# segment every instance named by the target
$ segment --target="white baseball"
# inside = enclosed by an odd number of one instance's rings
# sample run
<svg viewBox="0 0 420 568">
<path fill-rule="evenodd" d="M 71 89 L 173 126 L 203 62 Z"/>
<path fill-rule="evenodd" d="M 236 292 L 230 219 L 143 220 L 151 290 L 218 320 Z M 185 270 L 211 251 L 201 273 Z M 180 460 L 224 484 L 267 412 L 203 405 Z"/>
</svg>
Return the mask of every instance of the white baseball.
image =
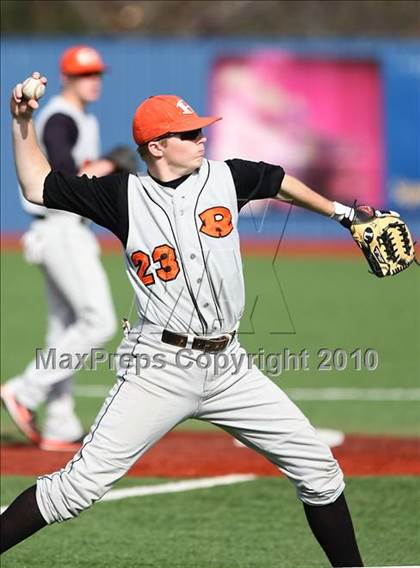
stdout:
<svg viewBox="0 0 420 568">
<path fill-rule="evenodd" d="M 36 79 L 32 77 L 29 77 L 23 82 L 22 87 L 23 85 L 22 91 L 24 98 L 29 99 L 27 100 L 33 99 L 38 100 L 44 95 L 45 91 L 45 86 L 40 79 Z"/>
</svg>

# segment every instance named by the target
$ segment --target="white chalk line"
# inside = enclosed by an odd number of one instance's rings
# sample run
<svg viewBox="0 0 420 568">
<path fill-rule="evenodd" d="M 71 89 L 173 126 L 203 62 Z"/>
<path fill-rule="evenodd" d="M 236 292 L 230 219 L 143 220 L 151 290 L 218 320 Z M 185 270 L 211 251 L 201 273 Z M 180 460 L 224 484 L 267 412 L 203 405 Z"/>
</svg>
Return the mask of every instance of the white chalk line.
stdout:
<svg viewBox="0 0 420 568">
<path fill-rule="evenodd" d="M 98 502 L 113 501 L 129 498 L 161 494 L 177 493 L 200 489 L 213 488 L 213 487 L 233 485 L 239 483 L 256 480 L 258 476 L 251 474 L 231 474 L 229 475 L 173 482 L 163 483 L 155 485 L 146 485 L 112 490 L 108 493 Z M 2 513 L 6 510 L 8 506 L 0 506 L 0 512 Z"/>
<path fill-rule="evenodd" d="M 285 389 L 287 394 L 294 400 L 299 401 L 343 401 L 347 400 L 367 402 L 397 402 L 401 401 L 414 402 L 420 401 L 420 388 L 353 388 L 329 387 L 327 388 L 293 388 Z M 85 398 L 102 398 L 106 396 L 112 386 L 98 385 L 79 385 L 75 387 L 75 396 Z"/>
<path fill-rule="evenodd" d="M 310 388 L 305 388 L 287 389 L 286 392 L 291 398 L 296 400 L 331 401 L 352 400 L 363 401 L 420 401 L 420 388 L 349 388 L 331 387 L 322 389 Z"/>
</svg>

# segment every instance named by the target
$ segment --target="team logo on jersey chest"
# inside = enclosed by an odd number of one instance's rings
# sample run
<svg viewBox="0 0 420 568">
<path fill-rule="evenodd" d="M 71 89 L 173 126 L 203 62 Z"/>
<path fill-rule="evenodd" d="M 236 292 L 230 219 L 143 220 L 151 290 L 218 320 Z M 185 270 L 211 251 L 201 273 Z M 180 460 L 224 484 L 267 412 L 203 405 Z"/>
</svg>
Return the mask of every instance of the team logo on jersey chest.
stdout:
<svg viewBox="0 0 420 568">
<path fill-rule="evenodd" d="M 221 206 L 218 206 L 207 209 L 199 214 L 202 224 L 199 231 L 213 238 L 220 238 L 225 237 L 231 233 L 233 229 L 232 218 L 232 214 L 228 208 Z"/>
</svg>

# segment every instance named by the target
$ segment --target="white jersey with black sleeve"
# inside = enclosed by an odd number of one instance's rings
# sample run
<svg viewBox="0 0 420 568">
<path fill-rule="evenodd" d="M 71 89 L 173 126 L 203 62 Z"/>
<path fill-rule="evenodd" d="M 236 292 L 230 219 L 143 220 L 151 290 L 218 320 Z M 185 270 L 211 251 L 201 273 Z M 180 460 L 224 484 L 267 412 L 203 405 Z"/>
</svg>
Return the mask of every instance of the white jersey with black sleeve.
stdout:
<svg viewBox="0 0 420 568">
<path fill-rule="evenodd" d="M 238 210 L 249 200 L 276 196 L 285 172 L 281 167 L 239 160 L 224 162 L 204 160 L 200 169 L 181 179 L 177 187 L 171 187 L 147 175 L 141 176 L 118 174 L 90 180 L 85 176 L 79 178 L 69 177 L 57 172 L 51 173 L 45 181 L 44 200 L 46 206 L 74 212 L 89 218 L 113 231 L 121 240 L 125 249 L 127 274 L 135 292 L 139 319 L 176 332 L 210 336 L 228 333 L 237 328 L 244 308 L 244 287 L 239 243 L 238 222 Z"/>
</svg>

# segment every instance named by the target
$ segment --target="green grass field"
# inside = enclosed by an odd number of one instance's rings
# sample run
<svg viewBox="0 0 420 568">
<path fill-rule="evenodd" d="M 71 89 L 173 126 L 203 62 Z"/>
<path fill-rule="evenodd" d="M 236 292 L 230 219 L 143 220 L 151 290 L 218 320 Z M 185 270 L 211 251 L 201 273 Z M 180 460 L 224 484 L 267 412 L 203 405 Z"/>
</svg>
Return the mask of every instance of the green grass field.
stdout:
<svg viewBox="0 0 420 568">
<path fill-rule="evenodd" d="M 250 257 L 245 262 L 247 305 L 241 328 L 241 341 L 248 351 L 270 353 L 307 350 L 310 370 L 291 370 L 272 378 L 289 392 L 304 388 L 411 389 L 419 388 L 419 272 L 414 268 L 394 278 L 380 280 L 368 275 L 363 260 L 299 259 L 280 259 L 272 265 L 269 259 Z M 3 557 L 2 567 L 86 567 L 223 568 L 326 567 L 325 558 L 309 531 L 302 510 L 289 483 L 285 479 L 261 478 L 250 482 L 177 494 L 159 495 L 98 504 L 75 521 L 47 529 Z M 418 506 L 420 494 L 420 480 L 414 477 L 348 478 L 346 492 L 354 517 L 361 548 L 366 564 L 372 566 L 414 565 L 420 561 Z M 2 259 L 2 382 L 19 372 L 33 355 L 36 346 L 42 346 L 45 320 L 45 307 L 41 276 L 36 268 L 26 265 L 19 254 L 5 253 Z M 340 429 L 348 432 L 400 435 L 420 435 L 419 401 L 390 401 L 308 400 L 297 402 L 316 426 Z M 377 370 L 320 371 L 318 353 L 321 348 L 343 349 L 348 355 L 357 348 L 377 350 L 379 362 Z M 111 282 L 118 314 L 127 315 L 132 302 L 132 294 L 123 271 L 123 261 L 119 255 L 106 255 L 104 261 Z M 1 504 L 9 503 L 17 493 L 32 482 L 32 478 L 5 476 L 2 481 Z M 77 376 L 76 385 L 113 385 L 113 374 L 105 369 L 98 372 L 82 371 Z M 76 397 L 77 409 L 87 428 L 103 401 L 99 398 Z M 1 421 L 4 442 L 23 439 L 3 411 Z M 164 480 L 125 478 L 118 484 L 118 488 L 160 482 Z M 182 428 L 203 428 L 201 423 L 189 421 Z M 119 341 L 116 337 L 108 348 L 113 351 Z"/>
<path fill-rule="evenodd" d="M 420 271 L 415 267 L 397 277 L 381 280 L 368 274 L 363 260 L 297 259 L 278 259 L 273 265 L 268 258 L 249 257 L 245 261 L 247 303 L 241 327 L 241 342 L 249 352 L 284 353 L 284 348 L 299 354 L 304 348 L 308 353 L 308 370 L 290 370 L 272 378 L 286 390 L 306 388 L 324 389 L 328 387 L 367 389 L 407 389 L 420 387 L 420 360 L 419 356 L 420 334 Z M 7 253 L 2 256 L 2 381 L 20 372 L 34 355 L 35 348 L 43 345 L 45 310 L 41 275 L 36 267 L 26 265 L 19 254 Z M 316 426 L 335 428 L 348 432 L 403 435 L 420 435 L 420 405 L 418 401 L 323 401 L 296 401 Z M 127 315 L 132 304 L 132 293 L 123 269 L 123 259 L 118 255 L 105 255 L 104 260 L 114 295 L 117 313 L 121 317 Z M 317 355 L 322 348 L 332 350 L 343 349 L 348 355 L 348 368 L 341 371 L 317 369 L 322 359 Z M 105 367 L 98 371 L 83 371 L 77 374 L 76 384 L 113 385 L 114 374 Z M 377 351 L 379 364 L 376 370 L 354 370 L 355 361 L 349 355 L 357 349 Z M 88 428 L 102 402 L 101 398 L 77 398 L 77 409 Z M 1 424 L 4 436 L 18 437 L 15 428 L 4 415 Z M 121 336 L 120 331 L 108 347 L 114 352 Z M 189 422 L 183 427 L 192 428 L 204 427 L 199 422 Z"/>
<path fill-rule="evenodd" d="M 1 568 L 49 568 L 56 565 L 65 568 L 87 567 L 144 568 L 322 568 L 327 565 L 323 554 L 308 530 L 302 507 L 296 500 L 293 490 L 287 481 L 270 478 L 243 483 L 227 488 L 221 487 L 178 494 L 152 496 L 98 504 L 74 521 L 50 527 L 3 556 Z M 420 557 L 420 543 L 415 537 L 419 529 L 417 505 L 413 497 L 419 486 L 416 478 L 360 478 L 348 480 L 347 497 L 356 521 L 356 529 L 366 566 L 383 566 L 414 565 Z M 33 479 L 25 477 L 5 481 L 4 498 L 11 497 L 31 483 Z M 125 478 L 117 487 L 139 485 L 139 480 Z M 142 484 L 160 481 L 141 479 Z"/>
</svg>

